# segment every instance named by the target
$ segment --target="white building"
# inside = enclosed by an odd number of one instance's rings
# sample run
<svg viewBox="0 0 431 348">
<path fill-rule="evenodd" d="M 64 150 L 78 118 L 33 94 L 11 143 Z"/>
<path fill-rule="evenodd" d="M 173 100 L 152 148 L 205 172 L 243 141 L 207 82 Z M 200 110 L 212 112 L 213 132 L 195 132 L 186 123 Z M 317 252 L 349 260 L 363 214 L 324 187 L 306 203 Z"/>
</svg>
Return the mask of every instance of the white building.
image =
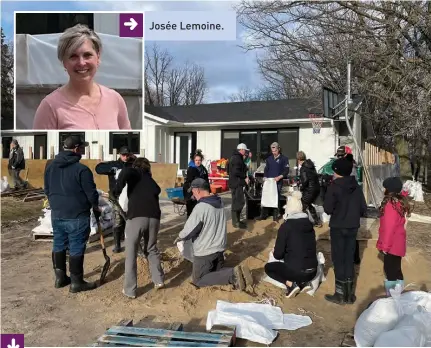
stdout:
<svg viewBox="0 0 431 348">
<path fill-rule="evenodd" d="M 261 155 L 267 153 L 272 142 L 277 141 L 282 148 L 282 152 L 289 157 L 291 168 L 296 166 L 295 153 L 302 149 L 315 163 L 317 168 L 322 167 L 335 152 L 339 144 L 339 124 L 326 119 L 323 123 L 319 134 L 313 134 L 312 126 L 308 116 L 313 110 L 304 99 L 292 99 L 288 100 L 208 104 L 188 106 L 158 107 L 147 106 L 144 113 L 143 130 L 139 132 L 99 132 L 95 131 L 76 133 L 90 143 L 90 158 L 99 159 L 99 145 L 103 145 L 103 160 L 113 159 L 113 148 L 119 149 L 123 145 L 128 145 L 134 153 L 147 156 L 153 162 L 179 163 L 179 173 L 187 169 L 190 153 L 197 149 L 201 149 L 205 156 L 205 161 L 229 158 L 239 143 L 244 142 L 250 149 L 253 154 L 253 160 L 257 166 L 261 161 Z M 53 131 L 42 133 L 19 133 L 11 131 L 2 131 L 3 157 L 7 157 L 7 150 L 12 138 L 16 138 L 23 148 L 27 158 L 29 157 L 29 148 L 33 148 L 34 158 L 39 158 L 40 145 L 44 148 L 44 159 L 50 156 L 51 146 L 57 154 L 62 139 L 72 133 Z M 83 157 L 88 158 L 88 153 Z"/>
</svg>

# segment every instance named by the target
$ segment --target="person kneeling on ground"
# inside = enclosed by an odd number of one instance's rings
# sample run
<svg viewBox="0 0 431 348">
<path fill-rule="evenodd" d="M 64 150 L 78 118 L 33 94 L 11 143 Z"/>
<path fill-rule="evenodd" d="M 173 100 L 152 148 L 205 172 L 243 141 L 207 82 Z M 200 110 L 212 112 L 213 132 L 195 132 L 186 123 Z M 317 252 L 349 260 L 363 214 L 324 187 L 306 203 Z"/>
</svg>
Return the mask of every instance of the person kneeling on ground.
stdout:
<svg viewBox="0 0 431 348">
<path fill-rule="evenodd" d="M 227 222 L 226 213 L 221 198 L 217 195 L 211 195 L 208 182 L 201 178 L 198 178 L 192 181 L 189 190 L 193 195 L 198 203 L 193 210 L 183 229 L 174 243 L 181 241 L 192 240 L 194 253 L 192 278 L 193 284 L 197 287 L 204 287 L 218 285 L 233 285 L 236 290 L 245 290 L 246 286 L 253 286 L 253 280 L 249 269 L 245 266 L 237 266 L 234 268 L 224 268 L 224 252 L 226 248 L 227 238 Z"/>
<path fill-rule="evenodd" d="M 123 294 L 131 298 L 136 298 L 137 280 L 137 257 L 142 238 L 144 243 L 143 253 L 148 259 L 152 280 L 156 289 L 164 288 L 164 272 L 161 265 L 160 253 L 157 247 L 157 237 L 159 232 L 161 213 L 159 202 L 159 197 L 161 190 L 159 186 L 152 177 L 151 170 L 151 164 L 147 158 L 137 158 L 134 162 L 132 168 L 124 168 L 119 175 L 115 191 L 116 196 L 120 195 L 127 183 L 128 209 L 126 215 L 126 225 L 125 232 L 127 236 L 125 240 L 125 252 L 126 256 L 125 265 L 125 273 Z"/>
<path fill-rule="evenodd" d="M 303 212 L 303 206 L 301 201 L 302 193 L 295 191 L 288 201 L 285 208 L 287 215 L 285 222 L 279 228 L 277 237 L 273 253 L 274 258 L 278 260 L 284 260 L 284 262 L 270 262 L 265 265 L 265 273 L 271 278 L 287 286 L 286 297 L 289 298 L 296 296 L 300 291 L 305 292 L 311 289 L 311 281 L 316 276 L 318 263 L 317 258 L 315 233 L 313 225 L 308 216 L 308 214 Z"/>
</svg>

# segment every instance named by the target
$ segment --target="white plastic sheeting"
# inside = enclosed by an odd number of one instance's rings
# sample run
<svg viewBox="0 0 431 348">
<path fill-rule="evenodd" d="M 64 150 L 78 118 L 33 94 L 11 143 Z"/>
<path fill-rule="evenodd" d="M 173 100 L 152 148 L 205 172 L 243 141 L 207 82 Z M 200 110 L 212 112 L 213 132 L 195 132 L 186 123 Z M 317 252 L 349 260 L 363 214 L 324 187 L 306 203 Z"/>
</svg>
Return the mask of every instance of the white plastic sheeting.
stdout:
<svg viewBox="0 0 431 348">
<path fill-rule="evenodd" d="M 57 44 L 61 33 L 56 34 L 32 35 L 20 34 L 16 35 L 16 112 L 16 129 L 32 129 L 35 112 L 42 99 L 56 88 L 68 82 L 68 75 L 63 66 L 57 57 Z M 142 129 L 142 93 L 137 91 L 142 89 L 143 64 L 142 49 L 142 40 L 98 33 L 103 44 L 100 66 L 95 76 L 95 81 L 107 87 L 119 90 L 126 103 L 132 129 Z M 40 88 L 44 85 L 51 88 Z"/>
<path fill-rule="evenodd" d="M 277 336 L 278 332 L 273 330 L 294 330 L 311 325 L 312 321 L 310 317 L 292 314 L 283 314 L 281 308 L 273 306 L 269 304 L 247 303 L 231 303 L 219 300 L 217 302 L 216 309 L 209 312 L 207 318 L 206 328 L 209 332 L 213 325 L 236 325 L 236 336 L 250 341 L 270 345 Z"/>
<path fill-rule="evenodd" d="M 16 36 L 16 54 L 17 58 L 16 73 L 16 86 L 27 85 L 39 86 L 44 85 L 61 85 L 67 83 L 68 79 L 67 73 L 64 69 L 63 64 L 57 59 L 57 46 L 61 33 L 55 34 L 33 35 L 20 34 Z M 110 88 L 125 89 L 130 89 L 134 90 L 142 88 L 143 59 L 142 58 L 142 40 L 98 33 L 103 45 L 100 66 L 94 79 L 99 83 Z"/>
<path fill-rule="evenodd" d="M 424 202 L 424 198 L 422 186 L 422 183 L 415 181 L 414 181 L 409 180 L 404 183 L 403 188 L 404 190 L 408 192 L 409 196 L 411 196 L 412 197 L 414 201 L 423 202 Z"/>
</svg>

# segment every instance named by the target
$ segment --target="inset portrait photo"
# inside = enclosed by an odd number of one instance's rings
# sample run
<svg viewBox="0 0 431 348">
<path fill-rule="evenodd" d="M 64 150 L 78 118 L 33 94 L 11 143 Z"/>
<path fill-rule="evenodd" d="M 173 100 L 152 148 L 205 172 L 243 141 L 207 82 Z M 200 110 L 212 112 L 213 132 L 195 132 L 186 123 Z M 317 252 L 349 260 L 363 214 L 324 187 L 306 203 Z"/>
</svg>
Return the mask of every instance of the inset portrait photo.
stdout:
<svg viewBox="0 0 431 348">
<path fill-rule="evenodd" d="M 90 13 L 86 12 L 72 13 L 33 12 L 29 13 L 15 12 L 15 59 L 16 83 L 15 130 L 142 130 L 142 73 L 143 69 L 142 38 L 119 37 L 119 13 Z"/>
</svg>

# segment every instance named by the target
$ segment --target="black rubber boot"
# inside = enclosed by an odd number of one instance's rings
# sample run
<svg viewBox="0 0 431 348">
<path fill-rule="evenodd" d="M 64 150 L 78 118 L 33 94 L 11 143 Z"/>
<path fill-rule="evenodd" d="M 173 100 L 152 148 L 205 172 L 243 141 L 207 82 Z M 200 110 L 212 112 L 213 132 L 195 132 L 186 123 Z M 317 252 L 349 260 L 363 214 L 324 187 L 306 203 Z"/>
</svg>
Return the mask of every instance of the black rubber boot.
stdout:
<svg viewBox="0 0 431 348">
<path fill-rule="evenodd" d="M 71 284 L 69 292 L 76 293 L 84 291 L 88 291 L 97 288 L 97 284 L 94 282 L 88 282 L 84 281 L 83 277 L 83 273 L 84 254 L 79 256 L 69 256 L 69 262 L 70 272 Z"/>
<path fill-rule="evenodd" d="M 67 271 L 66 264 L 66 251 L 63 251 L 59 252 L 52 252 L 52 257 L 53 267 L 55 275 L 55 288 L 61 288 L 66 286 L 70 284 L 71 283 L 71 279 L 67 276 L 66 269 Z"/>
<path fill-rule="evenodd" d="M 113 253 L 120 253 L 124 250 L 121 246 L 121 233 L 122 233 L 121 229 L 115 228 L 114 227 L 113 236 L 114 240 L 114 244 Z"/>
<path fill-rule="evenodd" d="M 245 229 L 247 228 L 247 224 L 243 221 L 240 220 L 241 212 L 236 212 L 237 219 L 238 223 L 238 227 L 241 229 Z"/>
<path fill-rule="evenodd" d="M 278 208 L 274 208 L 273 211 L 273 221 L 277 222 L 279 219 L 279 210 Z"/>
<path fill-rule="evenodd" d="M 343 281 L 336 280 L 335 283 L 335 293 L 332 295 L 326 295 L 324 296 L 327 301 L 337 304 L 342 305 L 346 304 L 345 303 L 345 282 Z"/>
<path fill-rule="evenodd" d="M 238 228 L 239 226 L 238 221 L 238 217 L 235 211 L 231 211 L 232 220 L 232 224 L 234 228 Z"/>
<path fill-rule="evenodd" d="M 263 207 L 261 207 L 261 211 L 260 216 L 256 218 L 256 220 L 261 221 L 266 220 L 268 217 L 268 212 L 267 208 Z"/>
<path fill-rule="evenodd" d="M 354 293 L 354 283 L 352 279 L 347 279 L 344 285 L 344 301 L 348 304 L 354 304 L 356 300 L 356 297 Z"/>
</svg>

